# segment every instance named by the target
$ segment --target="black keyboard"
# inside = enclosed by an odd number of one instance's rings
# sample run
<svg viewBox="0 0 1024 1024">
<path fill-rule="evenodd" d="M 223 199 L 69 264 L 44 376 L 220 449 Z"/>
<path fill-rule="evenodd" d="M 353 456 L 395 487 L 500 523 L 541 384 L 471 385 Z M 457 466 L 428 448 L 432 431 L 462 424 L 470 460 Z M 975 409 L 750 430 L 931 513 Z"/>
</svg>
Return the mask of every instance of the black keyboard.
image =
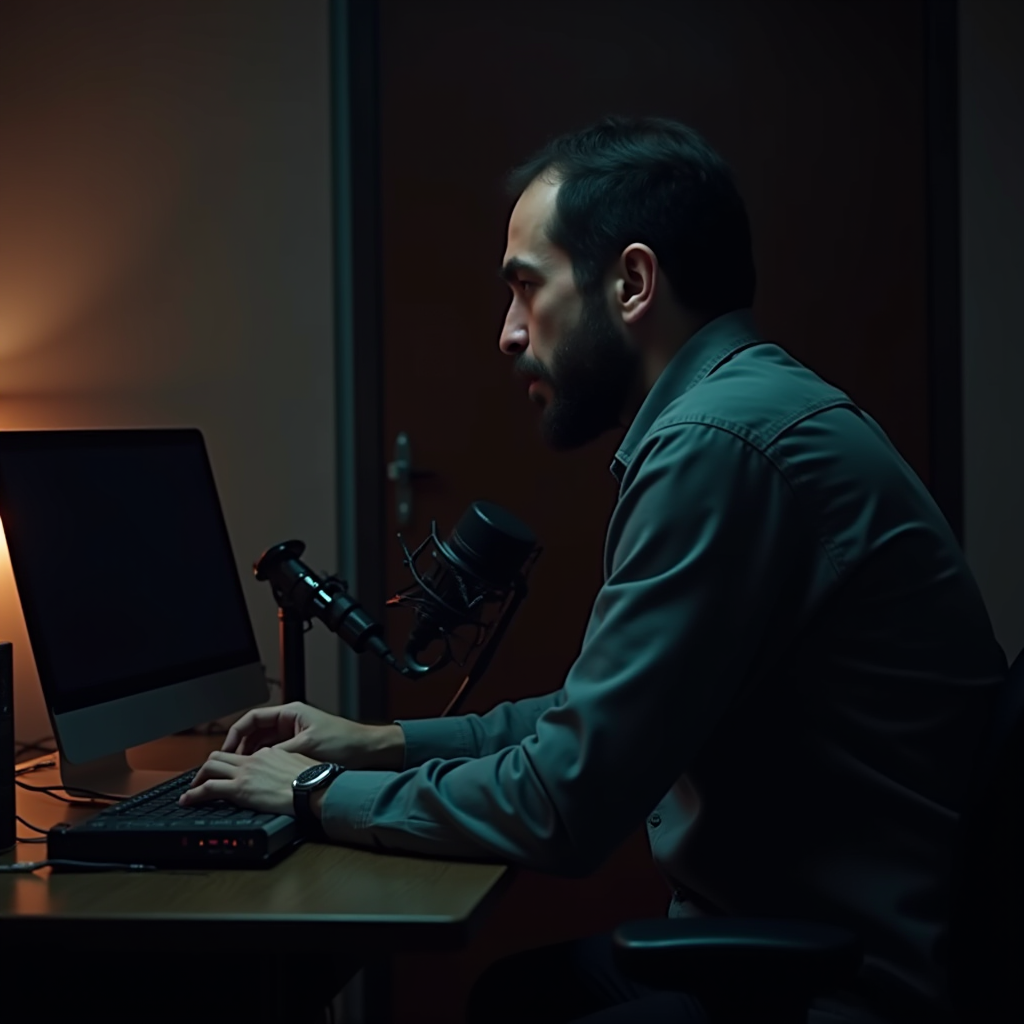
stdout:
<svg viewBox="0 0 1024 1024">
<path fill-rule="evenodd" d="M 115 826 L 128 822 L 135 827 L 144 822 L 175 828 L 186 827 L 215 828 L 230 821 L 234 823 L 259 824 L 270 822 L 276 815 L 247 810 L 221 800 L 185 807 L 179 806 L 178 799 L 189 787 L 197 772 L 196 768 L 132 797 L 128 798 L 101 812 L 90 822 L 91 828 Z"/>
<path fill-rule="evenodd" d="M 294 845 L 297 834 L 294 817 L 256 812 L 219 800 L 186 807 L 178 806 L 178 798 L 189 787 L 198 767 L 105 809 L 77 826 L 58 826 L 48 832 L 48 854 L 50 858 L 144 864 L 160 867 L 215 866 L 231 867 L 268 866 Z"/>
</svg>

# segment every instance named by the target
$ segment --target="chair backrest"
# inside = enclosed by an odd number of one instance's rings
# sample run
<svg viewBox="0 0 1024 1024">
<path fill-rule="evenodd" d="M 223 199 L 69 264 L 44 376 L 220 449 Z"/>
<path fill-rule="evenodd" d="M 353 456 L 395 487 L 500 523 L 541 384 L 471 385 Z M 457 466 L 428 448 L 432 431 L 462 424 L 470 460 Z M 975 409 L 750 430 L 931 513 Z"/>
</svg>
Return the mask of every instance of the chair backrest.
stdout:
<svg viewBox="0 0 1024 1024">
<path fill-rule="evenodd" d="M 951 997 L 962 1021 L 1024 1021 L 1024 651 L 1016 660 L 996 697 L 960 825 L 952 879 L 952 914 L 949 941 L 949 977 Z"/>
</svg>

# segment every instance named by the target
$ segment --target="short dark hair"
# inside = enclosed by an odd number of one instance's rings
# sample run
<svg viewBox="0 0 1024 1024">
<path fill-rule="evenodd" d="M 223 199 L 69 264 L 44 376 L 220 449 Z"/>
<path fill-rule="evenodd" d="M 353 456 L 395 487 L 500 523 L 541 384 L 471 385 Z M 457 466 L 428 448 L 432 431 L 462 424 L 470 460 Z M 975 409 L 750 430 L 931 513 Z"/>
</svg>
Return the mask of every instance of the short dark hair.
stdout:
<svg viewBox="0 0 1024 1024">
<path fill-rule="evenodd" d="M 557 137 L 507 176 L 508 192 L 516 198 L 537 178 L 560 182 L 554 213 L 545 231 L 550 241 L 570 254 L 576 285 L 585 296 L 599 289 L 609 267 L 627 245 L 640 241 L 653 249 L 678 301 L 692 312 L 712 316 L 753 305 L 756 277 L 747 211 L 726 163 L 694 129 L 666 118 L 610 116 L 582 131 Z"/>
</svg>

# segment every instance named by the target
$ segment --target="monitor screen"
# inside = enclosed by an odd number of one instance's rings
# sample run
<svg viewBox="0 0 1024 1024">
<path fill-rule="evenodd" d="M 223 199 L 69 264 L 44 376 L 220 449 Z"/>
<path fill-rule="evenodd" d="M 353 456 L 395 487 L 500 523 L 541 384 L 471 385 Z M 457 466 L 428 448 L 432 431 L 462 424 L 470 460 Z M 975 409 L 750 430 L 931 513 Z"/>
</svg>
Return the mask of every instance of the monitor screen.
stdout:
<svg viewBox="0 0 1024 1024">
<path fill-rule="evenodd" d="M 69 712 L 259 661 L 256 644 L 203 439 L 199 430 L 0 431 L 0 514 L 43 690 L 53 713 Z"/>
</svg>

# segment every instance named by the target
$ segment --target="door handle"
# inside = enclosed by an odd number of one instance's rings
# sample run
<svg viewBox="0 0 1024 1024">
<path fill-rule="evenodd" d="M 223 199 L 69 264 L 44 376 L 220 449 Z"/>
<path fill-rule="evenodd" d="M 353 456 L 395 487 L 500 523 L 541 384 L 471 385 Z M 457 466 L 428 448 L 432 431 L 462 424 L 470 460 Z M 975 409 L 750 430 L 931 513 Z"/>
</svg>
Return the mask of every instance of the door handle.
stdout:
<svg viewBox="0 0 1024 1024">
<path fill-rule="evenodd" d="M 387 479 L 396 484 L 396 513 L 398 525 L 404 527 L 411 523 L 413 512 L 413 484 L 415 480 L 433 478 L 436 474 L 432 471 L 413 468 L 411 443 L 407 433 L 403 431 L 397 435 L 393 453 L 393 460 L 387 464 Z"/>
</svg>

